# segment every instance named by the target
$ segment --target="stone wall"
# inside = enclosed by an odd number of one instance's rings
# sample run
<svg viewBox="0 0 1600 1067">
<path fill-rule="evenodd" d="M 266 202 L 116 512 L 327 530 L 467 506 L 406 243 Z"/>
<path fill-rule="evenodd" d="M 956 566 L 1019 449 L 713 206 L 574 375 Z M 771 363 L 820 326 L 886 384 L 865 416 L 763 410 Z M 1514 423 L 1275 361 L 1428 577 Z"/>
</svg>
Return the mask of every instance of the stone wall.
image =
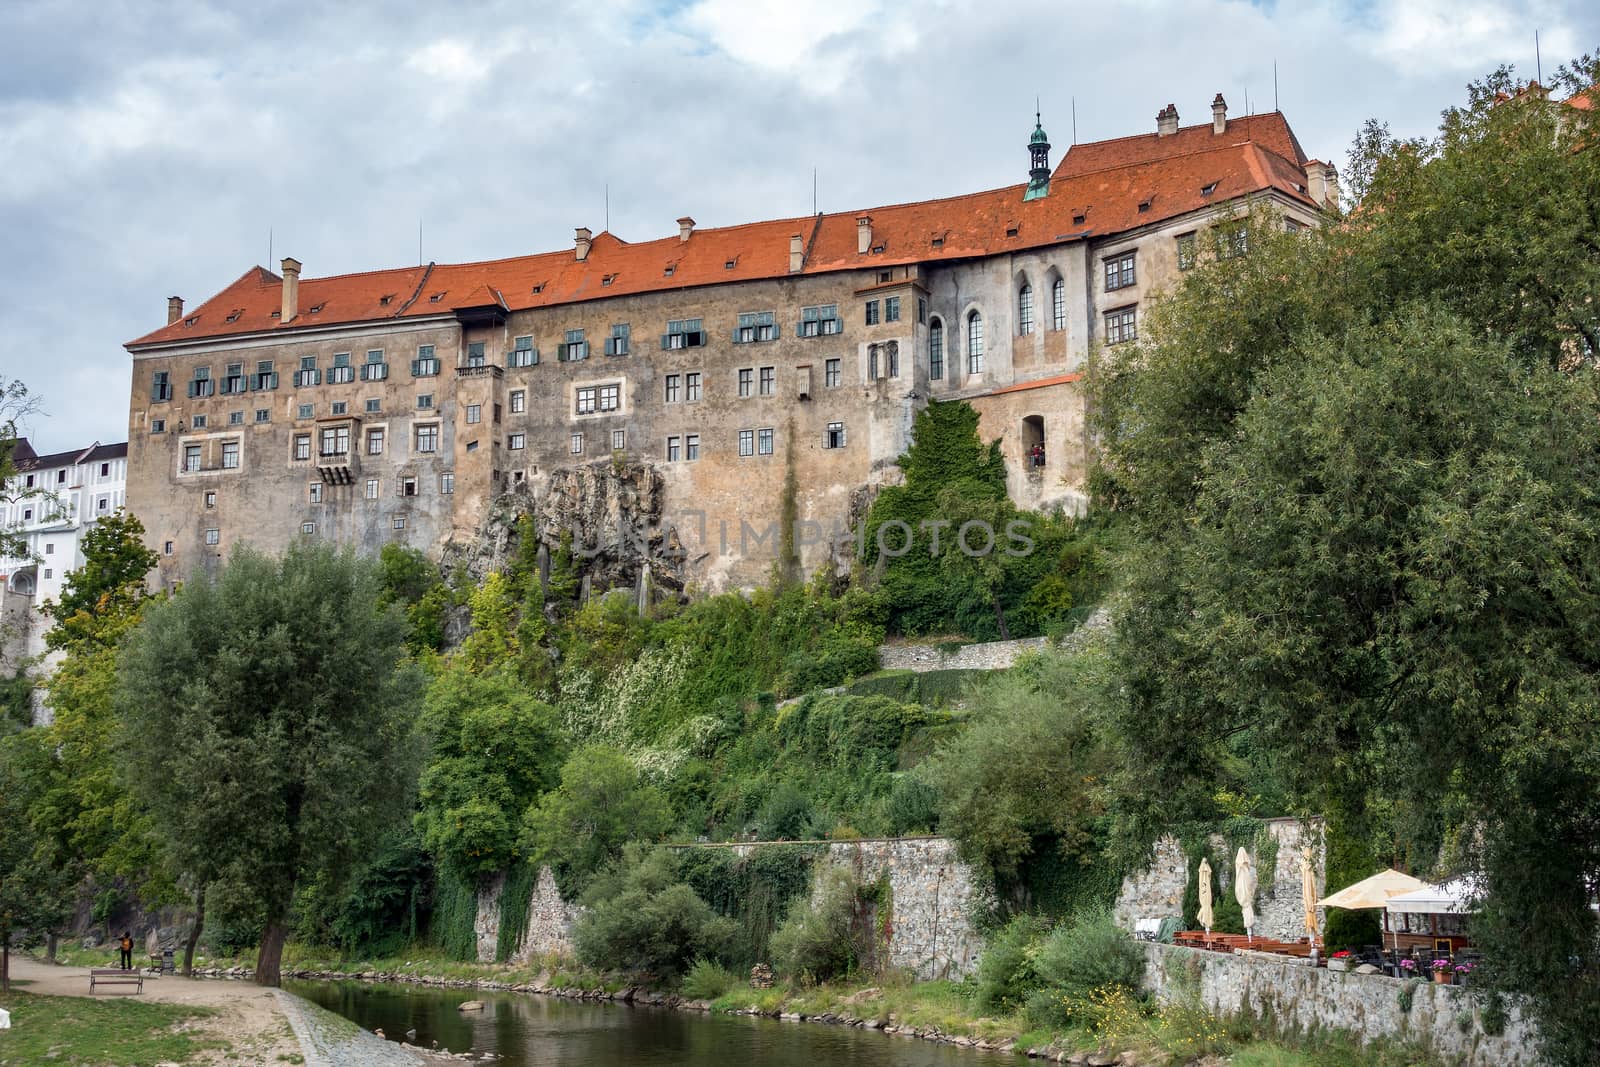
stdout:
<svg viewBox="0 0 1600 1067">
<path fill-rule="evenodd" d="M 947 652 L 936 645 L 884 645 L 879 648 L 880 664 L 883 669 L 897 669 L 918 672 L 953 669 L 999 670 L 1011 667 L 1023 652 L 1044 649 L 1048 639 L 1040 637 L 1026 639 L 968 644 Z"/>
<path fill-rule="evenodd" d="M 1294 940 L 1305 936 L 1299 856 L 1303 841 L 1300 822 L 1292 818 L 1266 819 L 1267 831 L 1278 841 L 1275 868 L 1271 873 L 1257 868 L 1259 886 L 1255 901 L 1257 920 L 1254 932 L 1259 936 Z M 1167 836 L 1156 843 L 1150 866 L 1125 878 L 1112 912 L 1119 925 L 1132 929 L 1138 920 L 1181 916 L 1185 888 L 1196 875 L 1190 871 L 1180 843 Z M 1318 897 L 1326 891 L 1320 822 L 1312 825 L 1314 868 Z M 1233 868 L 1231 861 L 1213 872 L 1219 892 L 1232 894 Z M 1225 850 L 1220 837 L 1213 837 L 1214 852 Z M 1319 925 L 1326 917 L 1319 908 Z"/>
<path fill-rule="evenodd" d="M 968 919 L 977 891 L 971 868 L 959 859 L 954 842 L 944 838 L 927 837 L 828 842 L 825 863 L 851 868 L 863 882 L 873 882 L 887 871 L 893 908 L 887 922 L 889 964 L 922 978 L 959 978 L 973 970 L 984 942 Z M 512 961 L 523 963 L 548 955 L 570 955 L 572 948 L 572 928 L 581 910 L 563 900 L 549 867 L 541 869 L 532 893 L 526 930 Z M 479 962 L 493 962 L 498 937 L 503 879 L 497 878 L 479 890 L 475 929 Z M 738 843 L 687 847 L 729 848 L 742 857 L 767 843 Z"/>
<path fill-rule="evenodd" d="M 1481 1006 L 1470 988 L 1414 982 L 1410 1011 L 1403 1010 L 1398 997 L 1406 983 L 1384 976 L 1331 971 L 1264 954 L 1226 954 L 1151 943 L 1144 945 L 1149 963 L 1144 985 L 1162 1000 L 1181 1000 L 1196 994 L 1207 1009 L 1222 1016 L 1244 1013 L 1272 1019 L 1278 1027 L 1301 1031 L 1340 1029 L 1351 1032 L 1364 1042 L 1380 1037 L 1421 1042 L 1443 1058 L 1473 1066 L 1513 1067 L 1538 1063 L 1532 1030 L 1513 1006 L 1502 1035 L 1492 1037 L 1483 1030 Z"/>
</svg>

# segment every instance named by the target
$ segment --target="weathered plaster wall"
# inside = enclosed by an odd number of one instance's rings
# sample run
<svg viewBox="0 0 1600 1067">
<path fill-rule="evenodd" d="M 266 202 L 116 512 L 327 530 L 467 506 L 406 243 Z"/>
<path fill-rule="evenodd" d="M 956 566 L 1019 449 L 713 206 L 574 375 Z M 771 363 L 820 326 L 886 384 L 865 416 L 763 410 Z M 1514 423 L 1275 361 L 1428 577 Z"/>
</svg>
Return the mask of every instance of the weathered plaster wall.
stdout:
<svg viewBox="0 0 1600 1067">
<path fill-rule="evenodd" d="M 1208 1010 L 1225 1016 L 1242 1012 L 1273 1019 L 1278 1026 L 1302 1031 L 1339 1029 L 1351 1032 L 1365 1042 L 1380 1037 L 1423 1042 L 1442 1057 L 1468 1065 L 1511 1067 L 1538 1063 L 1532 1029 L 1513 1007 L 1503 1034 L 1494 1037 L 1484 1032 L 1480 1006 L 1470 988 L 1414 983 L 1410 1012 L 1402 1010 L 1398 997 L 1404 983 L 1385 976 L 1333 971 L 1262 954 L 1232 955 L 1151 943 L 1144 945 L 1149 963 L 1144 984 L 1161 1000 L 1181 1000 L 1196 995 Z"/>
</svg>

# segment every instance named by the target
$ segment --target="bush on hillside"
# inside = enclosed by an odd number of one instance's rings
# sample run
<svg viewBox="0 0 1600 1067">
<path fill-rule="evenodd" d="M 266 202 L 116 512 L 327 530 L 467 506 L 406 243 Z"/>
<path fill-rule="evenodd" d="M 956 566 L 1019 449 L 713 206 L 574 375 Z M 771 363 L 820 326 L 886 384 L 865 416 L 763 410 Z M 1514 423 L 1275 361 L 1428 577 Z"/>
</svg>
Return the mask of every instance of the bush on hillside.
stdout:
<svg viewBox="0 0 1600 1067">
<path fill-rule="evenodd" d="M 682 985 L 683 995 L 691 999 L 712 1000 L 722 996 L 740 980 L 728 969 L 710 960 L 702 958 L 695 961 L 684 978 Z"/>
<path fill-rule="evenodd" d="M 1033 915 L 1021 915 L 1012 920 L 1004 929 L 996 933 L 979 960 L 977 974 L 977 1006 L 985 1012 L 1008 1012 L 1020 1007 L 1041 981 L 1031 958 L 1031 947 L 1045 932 L 1044 924 Z"/>
<path fill-rule="evenodd" d="M 1067 998 L 1086 1001 L 1091 991 L 1111 986 L 1119 986 L 1135 992 L 1139 990 L 1145 966 L 1144 953 L 1128 932 L 1114 924 L 1109 910 L 1094 909 L 1082 912 L 1057 928 L 1037 946 L 1034 959 L 1040 977 Z"/>
<path fill-rule="evenodd" d="M 771 947 L 774 962 L 781 973 L 808 984 L 846 976 L 856 971 L 864 959 L 870 958 L 870 946 L 864 933 L 862 887 L 850 870 L 839 867 L 829 867 L 820 874 L 818 889 L 812 902 L 797 898 L 783 924 L 772 936 Z"/>
<path fill-rule="evenodd" d="M 716 914 L 679 876 L 676 858 L 670 850 L 631 844 L 624 848 L 622 856 L 599 873 L 581 899 L 585 910 L 574 930 L 578 958 L 588 966 L 652 975 L 669 980 L 684 972 L 693 960 L 725 960 L 739 930 L 735 921 Z"/>
</svg>

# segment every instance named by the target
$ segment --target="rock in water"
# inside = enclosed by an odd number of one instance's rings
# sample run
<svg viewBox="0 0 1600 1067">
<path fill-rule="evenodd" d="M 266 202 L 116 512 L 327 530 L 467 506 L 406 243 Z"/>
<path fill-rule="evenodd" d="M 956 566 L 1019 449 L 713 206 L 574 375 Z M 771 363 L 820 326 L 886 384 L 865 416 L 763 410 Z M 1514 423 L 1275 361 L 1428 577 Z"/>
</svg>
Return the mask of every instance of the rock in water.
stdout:
<svg viewBox="0 0 1600 1067">
<path fill-rule="evenodd" d="M 458 1012 L 474 1012 L 483 1011 L 485 1006 L 483 1002 L 475 1000 L 469 1000 L 458 1005 Z"/>
<path fill-rule="evenodd" d="M 415 1041 L 417 1037 L 417 1033 L 414 1028 L 406 1030 L 406 1038 L 410 1041 Z"/>
</svg>

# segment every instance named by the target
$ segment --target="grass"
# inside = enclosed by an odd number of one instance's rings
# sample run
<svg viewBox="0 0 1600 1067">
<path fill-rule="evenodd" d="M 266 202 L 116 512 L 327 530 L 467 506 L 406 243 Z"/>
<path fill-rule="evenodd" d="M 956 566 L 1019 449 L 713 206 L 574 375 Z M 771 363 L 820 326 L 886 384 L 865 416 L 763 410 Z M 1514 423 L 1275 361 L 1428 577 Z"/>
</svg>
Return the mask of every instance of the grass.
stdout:
<svg viewBox="0 0 1600 1067">
<path fill-rule="evenodd" d="M 0 1034 L 0 1066 L 11 1067 L 49 1063 L 68 1065 L 115 1065 L 119 1067 L 152 1067 L 160 1063 L 183 1062 L 204 1049 L 218 1047 L 216 1043 L 180 1031 L 189 1020 L 214 1014 L 213 1009 L 121 999 L 92 1000 L 88 998 L 45 996 L 16 991 L 0 999 L 0 1005 L 12 1014 L 12 1028 Z"/>
</svg>

